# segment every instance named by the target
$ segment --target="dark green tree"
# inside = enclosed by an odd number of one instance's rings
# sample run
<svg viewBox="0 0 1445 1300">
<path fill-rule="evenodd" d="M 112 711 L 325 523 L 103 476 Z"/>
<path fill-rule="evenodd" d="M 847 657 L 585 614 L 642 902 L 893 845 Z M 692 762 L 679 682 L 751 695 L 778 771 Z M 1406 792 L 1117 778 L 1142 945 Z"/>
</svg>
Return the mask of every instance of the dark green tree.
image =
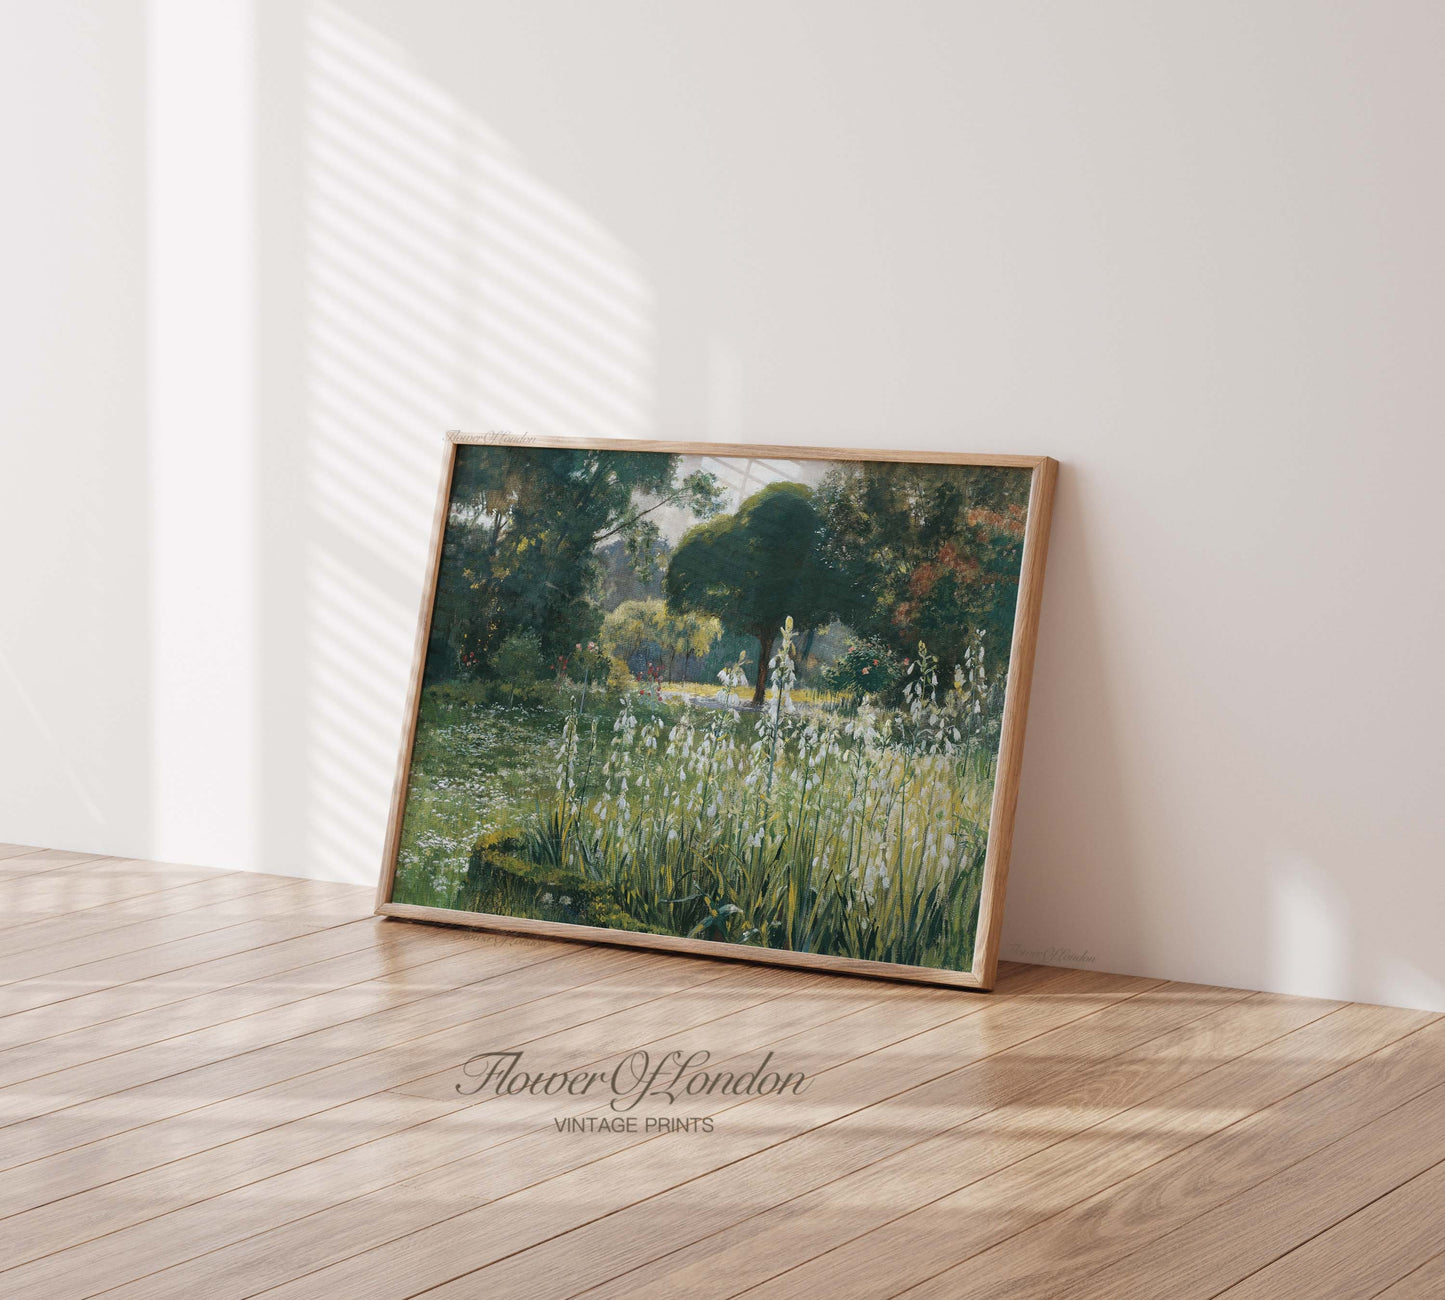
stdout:
<svg viewBox="0 0 1445 1300">
<path fill-rule="evenodd" d="M 535 631 L 546 662 L 554 665 L 597 636 L 603 616 L 594 599 L 601 579 L 597 548 L 619 541 L 632 564 L 645 571 L 657 556 L 659 532 L 652 516 L 666 505 L 682 504 L 703 517 L 716 511 L 719 492 L 714 476 L 700 471 L 679 477 L 676 455 L 620 450 L 538 448 L 522 445 L 464 445 L 457 452 L 428 651 L 427 680 L 442 680 L 465 668 L 489 676 L 497 649 L 517 631 Z"/>
<path fill-rule="evenodd" d="M 795 482 L 773 483 L 745 500 L 735 514 L 720 516 L 689 529 L 674 551 L 663 583 L 669 608 L 678 613 L 694 610 L 717 617 L 727 632 L 755 637 L 760 644 L 753 703 L 761 703 L 766 692 L 768 664 L 779 628 L 790 615 L 799 634 L 826 624 L 836 613 L 843 594 L 826 552 L 821 521 L 809 487 Z"/>
<path fill-rule="evenodd" d="M 824 525 L 829 561 L 843 575 L 846 593 L 839 616 L 862 637 L 876 639 L 902 657 L 914 655 L 921 639 L 946 667 L 960 662 L 973 630 L 983 630 L 991 677 L 1006 672 L 1017 596 L 1030 477 L 1028 469 L 870 462 L 831 470 L 816 491 L 816 503 Z"/>
</svg>

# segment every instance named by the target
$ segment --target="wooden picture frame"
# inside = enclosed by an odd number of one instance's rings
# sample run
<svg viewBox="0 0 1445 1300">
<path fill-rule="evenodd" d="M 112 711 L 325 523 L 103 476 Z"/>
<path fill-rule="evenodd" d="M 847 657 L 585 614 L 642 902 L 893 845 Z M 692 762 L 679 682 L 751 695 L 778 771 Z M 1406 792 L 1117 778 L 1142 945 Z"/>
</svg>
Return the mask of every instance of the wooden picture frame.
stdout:
<svg viewBox="0 0 1445 1300">
<path fill-rule="evenodd" d="M 378 893 L 376 911 L 384 916 L 565 939 L 637 947 L 710 957 L 982 990 L 991 989 L 995 978 L 1057 466 L 1049 457 L 738 444 L 724 444 L 451 432 L 447 436 Z M 436 601 L 459 452 L 468 446 L 652 453 L 722 462 L 817 462 L 986 467 L 1029 473 L 1008 664 L 1002 697 L 980 884 L 976 895 L 977 918 L 967 970 L 908 964 L 667 933 L 650 933 L 532 917 L 468 911 L 395 900 L 394 893 Z M 733 721 L 740 719 L 735 695 Z"/>
</svg>

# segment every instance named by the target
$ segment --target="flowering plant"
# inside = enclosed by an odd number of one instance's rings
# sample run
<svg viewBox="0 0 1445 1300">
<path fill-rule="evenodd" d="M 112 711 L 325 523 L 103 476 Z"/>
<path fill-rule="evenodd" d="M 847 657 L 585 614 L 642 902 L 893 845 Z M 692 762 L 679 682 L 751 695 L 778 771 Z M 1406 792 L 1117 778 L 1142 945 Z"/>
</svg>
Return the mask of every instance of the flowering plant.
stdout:
<svg viewBox="0 0 1445 1300">
<path fill-rule="evenodd" d="M 891 701 L 908 668 L 908 659 L 902 660 L 880 641 L 873 639 L 863 639 L 848 644 L 845 652 L 825 672 L 824 681 L 829 690 L 852 695 L 856 700 L 868 695 Z"/>
</svg>

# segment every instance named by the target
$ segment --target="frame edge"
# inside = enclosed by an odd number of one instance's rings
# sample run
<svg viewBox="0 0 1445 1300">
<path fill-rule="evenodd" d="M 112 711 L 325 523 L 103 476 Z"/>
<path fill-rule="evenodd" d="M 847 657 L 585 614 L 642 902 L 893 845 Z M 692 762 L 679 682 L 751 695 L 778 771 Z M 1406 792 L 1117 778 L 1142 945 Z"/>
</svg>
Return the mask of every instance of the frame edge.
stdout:
<svg viewBox="0 0 1445 1300">
<path fill-rule="evenodd" d="M 397 769 L 394 779 L 384 845 L 384 854 L 374 913 L 379 914 L 389 905 L 394 883 L 411 761 L 414 748 L 426 656 L 456 459 L 457 431 L 447 431 L 440 486 L 434 516 L 409 682 Z"/>
<path fill-rule="evenodd" d="M 987 992 L 996 983 L 1003 910 L 1002 899 L 1009 871 L 1019 779 L 1058 463 L 1053 457 L 976 453 L 906 452 L 864 449 L 493 433 L 473 434 L 448 429 L 403 724 L 374 915 L 452 925 L 480 930 L 647 949 L 751 963 Z M 391 902 L 421 695 L 421 688 L 458 445 L 486 445 L 595 448 L 616 443 L 619 449 L 677 454 L 974 465 L 1031 469 L 1032 477 L 1006 700 L 973 967 L 957 971 L 779 949 L 760 949 L 693 939 Z"/>
<path fill-rule="evenodd" d="M 377 914 L 393 918 L 464 927 L 486 932 L 518 934 L 547 939 L 658 951 L 779 968 L 786 968 L 965 989 L 976 992 L 988 992 L 973 971 L 955 971 L 780 949 L 755 948 L 745 945 L 599 927 L 407 904 L 385 903 L 377 907 Z"/>
<path fill-rule="evenodd" d="M 601 435 L 593 436 L 516 434 L 504 431 L 477 433 L 449 431 L 448 438 L 459 444 L 585 449 L 609 449 L 687 455 L 750 458 L 770 460 L 783 459 L 855 461 L 992 466 L 1038 470 L 1051 458 L 1034 455 L 890 450 L 883 449 L 642 439 Z"/>
<path fill-rule="evenodd" d="M 994 800 L 990 818 L 986 874 L 979 919 L 980 942 L 976 941 L 974 970 L 985 987 L 992 987 L 996 977 L 1003 918 L 1003 900 L 1011 862 L 1015 818 L 1036 647 L 1058 462 L 1043 456 L 1034 471 L 1021 567 L 1019 595 L 1010 658 L 1010 681 L 1006 690 Z"/>
</svg>

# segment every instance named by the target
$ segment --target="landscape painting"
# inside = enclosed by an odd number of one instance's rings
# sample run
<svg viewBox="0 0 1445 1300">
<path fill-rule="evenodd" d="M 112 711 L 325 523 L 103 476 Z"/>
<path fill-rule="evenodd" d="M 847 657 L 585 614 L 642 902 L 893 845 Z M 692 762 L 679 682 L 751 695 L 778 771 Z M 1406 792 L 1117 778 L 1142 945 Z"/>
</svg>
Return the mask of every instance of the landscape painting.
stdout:
<svg viewBox="0 0 1445 1300">
<path fill-rule="evenodd" d="M 742 448 L 456 436 L 451 444 L 380 910 L 405 915 L 449 913 L 513 928 L 606 930 L 609 939 L 816 965 L 872 963 L 966 974 L 958 983 L 986 983 L 992 968 L 981 921 L 1001 880 L 1012 798 L 1001 798 L 1000 781 L 1016 779 L 1021 713 L 1033 637 L 1018 638 L 1021 611 L 1036 610 L 1042 551 L 1048 499 L 1038 480 L 1054 466 L 1043 458 L 919 457 Z"/>
</svg>

